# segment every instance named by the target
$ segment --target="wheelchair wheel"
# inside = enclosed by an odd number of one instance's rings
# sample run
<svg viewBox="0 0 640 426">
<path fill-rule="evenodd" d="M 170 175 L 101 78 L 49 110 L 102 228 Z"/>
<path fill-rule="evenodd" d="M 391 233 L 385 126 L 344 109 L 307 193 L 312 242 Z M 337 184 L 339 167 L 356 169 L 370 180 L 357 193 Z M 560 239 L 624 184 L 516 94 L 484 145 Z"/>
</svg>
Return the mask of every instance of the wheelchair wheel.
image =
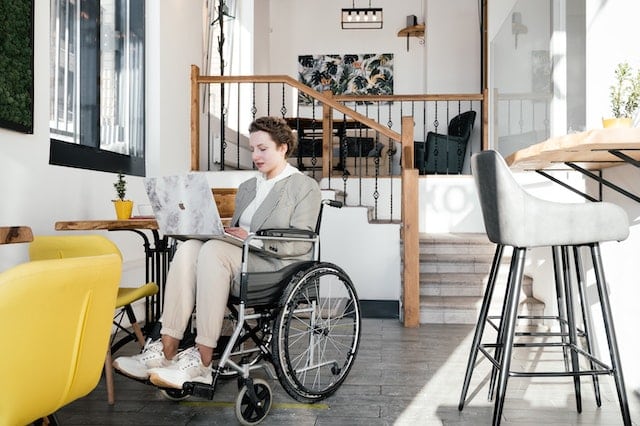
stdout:
<svg viewBox="0 0 640 426">
<path fill-rule="evenodd" d="M 180 401 L 188 399 L 191 395 L 184 390 L 182 389 L 172 389 L 166 388 L 168 389 L 161 389 L 160 392 L 165 398 L 174 401 Z"/>
<path fill-rule="evenodd" d="M 272 344 L 273 360 L 278 378 L 284 389 L 295 399 L 302 402 L 312 402 L 322 400 L 335 392 L 346 378 L 351 368 L 358 349 L 361 329 L 361 315 L 359 303 L 354 287 L 349 277 L 342 269 L 330 263 L 320 263 L 294 275 L 283 294 L 281 302 L 282 308 L 276 319 Z"/>
<path fill-rule="evenodd" d="M 271 388 L 265 380 L 259 379 L 253 379 L 252 383 L 243 385 L 240 390 L 236 400 L 235 409 L 235 413 L 238 420 L 242 425 L 255 425 L 261 422 L 266 417 L 270 410 L 272 401 L 272 395 Z"/>
</svg>

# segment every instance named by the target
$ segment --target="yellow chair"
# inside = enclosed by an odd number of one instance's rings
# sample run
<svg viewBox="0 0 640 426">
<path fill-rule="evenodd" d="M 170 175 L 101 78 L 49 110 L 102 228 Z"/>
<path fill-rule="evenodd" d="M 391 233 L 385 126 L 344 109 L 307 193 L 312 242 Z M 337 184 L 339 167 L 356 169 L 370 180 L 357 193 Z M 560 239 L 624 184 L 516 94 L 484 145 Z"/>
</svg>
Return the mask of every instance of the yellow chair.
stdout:
<svg viewBox="0 0 640 426">
<path fill-rule="evenodd" d="M 116 254 L 90 257 L 27 262 L 0 273 L 0 330 L 3 345 L 0 362 L 0 426 L 25 425 L 52 414 L 63 406 L 91 392 L 99 381 L 105 354 L 108 346 L 112 319 L 121 273 L 121 260 Z"/>
<path fill-rule="evenodd" d="M 36 236 L 28 249 L 31 260 L 80 257 L 106 254 L 116 254 L 122 259 L 120 250 L 112 241 L 100 235 L 67 235 L 57 236 Z M 132 334 L 121 325 L 123 314 L 126 313 L 136 338 L 141 348 L 145 345 L 145 338 L 138 323 L 131 305 L 136 301 L 158 293 L 158 287 L 153 281 L 136 288 L 119 288 L 116 303 L 116 308 L 121 308 L 116 314 L 114 324 L 118 329 L 124 330 L 128 335 Z M 109 404 L 114 404 L 115 398 L 114 391 L 111 346 L 107 352 L 105 363 L 105 379 Z"/>
</svg>

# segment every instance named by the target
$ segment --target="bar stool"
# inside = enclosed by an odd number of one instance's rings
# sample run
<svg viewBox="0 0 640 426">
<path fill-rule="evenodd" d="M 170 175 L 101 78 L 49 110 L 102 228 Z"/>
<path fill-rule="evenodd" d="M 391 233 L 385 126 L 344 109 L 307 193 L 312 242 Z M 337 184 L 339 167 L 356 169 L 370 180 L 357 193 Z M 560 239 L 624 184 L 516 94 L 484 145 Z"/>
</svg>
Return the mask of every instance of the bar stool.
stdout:
<svg viewBox="0 0 640 426">
<path fill-rule="evenodd" d="M 491 399 L 495 388 L 493 424 L 500 425 L 508 377 L 573 377 L 578 412 L 581 412 L 580 391 L 580 377 L 593 376 L 598 406 L 600 402 L 596 377 L 604 374 L 613 375 L 624 425 L 631 425 L 630 415 L 612 316 L 604 275 L 599 243 L 606 241 L 620 241 L 626 239 L 629 233 L 628 216 L 620 207 L 610 203 L 560 203 L 539 199 L 527 193 L 516 181 L 500 154 L 491 150 L 475 154 L 471 161 L 473 174 L 480 201 L 485 226 L 489 240 L 497 244 L 496 251 L 474 336 L 459 404 L 459 411 L 463 408 L 478 352 L 482 353 L 493 365 L 489 391 Z M 570 358 L 564 371 L 541 371 L 523 372 L 511 370 L 511 359 L 518 316 L 517 311 L 527 248 L 548 246 L 553 249 L 558 297 L 559 319 L 567 331 L 559 345 Z M 593 355 L 589 337 L 585 349 L 578 345 L 579 331 L 573 307 L 569 252 L 573 250 L 583 322 L 582 334 L 589 336 L 588 306 L 583 282 L 584 278 L 579 250 L 582 246 L 590 249 L 602 314 L 602 318 L 610 355 L 610 365 Z M 496 342 L 492 344 L 482 343 L 483 335 L 502 253 L 505 246 L 511 246 L 513 250 L 504 302 L 500 316 Z M 589 362 L 590 369 L 580 370 L 580 355 Z"/>
</svg>

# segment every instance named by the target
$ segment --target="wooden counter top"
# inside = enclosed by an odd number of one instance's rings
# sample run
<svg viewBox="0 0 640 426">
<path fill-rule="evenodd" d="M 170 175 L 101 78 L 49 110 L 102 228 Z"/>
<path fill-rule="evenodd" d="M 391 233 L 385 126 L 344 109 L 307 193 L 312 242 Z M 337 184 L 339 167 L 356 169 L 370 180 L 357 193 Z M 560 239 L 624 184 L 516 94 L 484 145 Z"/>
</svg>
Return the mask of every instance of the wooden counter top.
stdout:
<svg viewBox="0 0 640 426">
<path fill-rule="evenodd" d="M 506 158 L 506 162 L 512 169 L 521 170 L 555 170 L 570 169 L 563 163 L 568 162 L 575 163 L 588 170 L 597 170 L 618 165 L 624 164 L 623 160 L 608 152 L 612 150 L 619 150 L 640 162 L 640 128 L 608 128 L 606 129 L 596 129 L 549 139 L 516 152 Z"/>
</svg>

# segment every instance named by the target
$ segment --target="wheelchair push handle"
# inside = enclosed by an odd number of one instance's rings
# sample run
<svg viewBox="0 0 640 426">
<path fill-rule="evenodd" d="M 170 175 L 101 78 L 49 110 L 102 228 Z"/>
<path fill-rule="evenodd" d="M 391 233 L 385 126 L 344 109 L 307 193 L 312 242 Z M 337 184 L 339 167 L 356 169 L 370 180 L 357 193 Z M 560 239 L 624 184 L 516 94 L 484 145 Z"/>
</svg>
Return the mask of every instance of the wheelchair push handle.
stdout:
<svg viewBox="0 0 640 426">
<path fill-rule="evenodd" d="M 315 233 L 319 235 L 321 223 L 323 213 L 323 209 L 325 205 L 328 205 L 332 207 L 341 208 L 344 204 L 340 201 L 328 199 L 323 199 L 321 202 L 320 209 L 317 220 L 315 228 Z"/>
<path fill-rule="evenodd" d="M 328 199 L 323 199 L 322 202 L 323 205 L 328 205 L 332 207 L 339 208 L 343 207 L 343 203 L 341 201 Z"/>
</svg>

